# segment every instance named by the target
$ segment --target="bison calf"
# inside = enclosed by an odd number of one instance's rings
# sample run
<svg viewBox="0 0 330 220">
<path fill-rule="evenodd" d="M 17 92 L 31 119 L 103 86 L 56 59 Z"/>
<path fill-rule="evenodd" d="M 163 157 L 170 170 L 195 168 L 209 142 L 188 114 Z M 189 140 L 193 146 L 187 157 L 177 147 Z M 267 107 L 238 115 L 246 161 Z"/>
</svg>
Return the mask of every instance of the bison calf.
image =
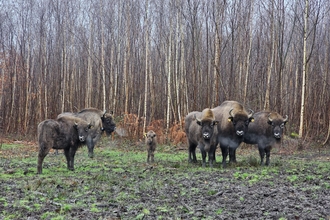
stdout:
<svg viewBox="0 0 330 220">
<path fill-rule="evenodd" d="M 149 163 L 151 159 L 151 162 L 154 162 L 154 153 L 156 148 L 157 142 L 156 133 L 153 131 L 151 130 L 146 133 L 145 138 L 146 143 L 147 147 L 148 156 L 147 157 L 147 163 Z"/>
<path fill-rule="evenodd" d="M 263 111 L 254 114 L 254 122 L 249 126 L 247 134 L 244 137 L 244 142 L 248 144 L 257 144 L 261 160 L 260 164 L 263 165 L 264 163 L 264 158 L 266 154 L 266 161 L 265 165 L 269 166 L 270 158 L 270 152 L 273 145 L 280 142 L 283 132 L 284 127 L 288 119 L 288 115 L 284 118 L 276 112 Z"/>
<path fill-rule="evenodd" d="M 67 166 L 69 170 L 74 170 L 74 157 L 77 150 L 79 146 L 81 146 L 88 136 L 91 125 L 87 122 L 79 118 L 70 116 L 64 116 L 55 120 L 49 119 L 41 122 L 38 126 L 38 142 L 39 146 L 38 163 L 37 170 L 38 174 L 42 174 L 42 164 L 44 159 L 47 155 L 51 148 L 56 149 L 63 149 L 66 157 L 67 162 Z"/>
<path fill-rule="evenodd" d="M 195 150 L 198 145 L 200 149 L 202 156 L 202 162 L 204 168 L 206 164 L 206 154 L 208 153 L 210 167 L 212 167 L 215 159 L 215 152 L 217 144 L 218 144 L 217 139 L 218 131 L 217 127 L 218 121 L 216 121 L 212 110 L 208 108 L 201 112 L 195 111 L 188 114 L 185 118 L 185 130 L 188 142 L 189 154 L 188 158 L 189 162 L 197 162 L 196 157 Z"/>
</svg>

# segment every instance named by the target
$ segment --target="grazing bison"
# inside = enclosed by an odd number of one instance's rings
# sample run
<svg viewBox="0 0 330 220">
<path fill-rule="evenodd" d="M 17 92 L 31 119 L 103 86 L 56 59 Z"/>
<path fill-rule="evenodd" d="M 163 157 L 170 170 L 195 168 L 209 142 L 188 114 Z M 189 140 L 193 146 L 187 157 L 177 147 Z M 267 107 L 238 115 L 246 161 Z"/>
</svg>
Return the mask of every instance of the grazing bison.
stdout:
<svg viewBox="0 0 330 220">
<path fill-rule="evenodd" d="M 200 149 L 202 156 L 203 164 L 204 168 L 206 164 L 206 153 L 208 153 L 209 159 L 209 163 L 210 167 L 213 167 L 213 162 L 215 158 L 215 152 L 217 144 L 217 136 L 218 132 L 217 127 L 218 121 L 214 117 L 213 111 L 209 108 L 205 108 L 202 112 L 195 111 L 188 114 L 185 118 L 185 130 L 188 142 L 188 147 L 189 153 L 188 158 L 189 162 L 197 162 L 195 150 L 198 145 Z"/>
<path fill-rule="evenodd" d="M 156 149 L 157 142 L 156 133 L 153 131 L 151 130 L 147 132 L 145 136 L 145 140 L 147 147 L 148 156 L 147 157 L 147 163 L 149 163 L 151 159 L 152 164 L 154 161 L 154 153 Z"/>
<path fill-rule="evenodd" d="M 70 115 L 78 117 L 83 119 L 86 121 L 91 123 L 92 127 L 92 128 L 85 142 L 88 148 L 89 156 L 91 158 L 93 158 L 94 154 L 93 149 L 94 151 L 94 147 L 99 140 L 101 136 L 103 131 L 105 131 L 108 136 L 115 130 L 116 126 L 116 125 L 113 120 L 112 113 L 106 113 L 106 111 L 102 111 L 98 109 L 94 108 L 86 108 L 88 109 L 84 109 L 77 113 L 73 113 L 67 112 L 61 114 L 57 117 L 60 117 L 64 115 Z"/>
<path fill-rule="evenodd" d="M 228 155 L 229 150 L 229 162 L 236 162 L 236 158 L 235 153 L 248 129 L 249 124 L 253 119 L 253 111 L 247 112 L 243 105 L 238 102 L 234 101 L 225 101 L 219 106 L 212 109 L 215 117 L 215 120 L 219 121 L 217 126 L 218 130 L 217 140 L 220 145 L 221 150 L 223 159 L 222 162 L 222 166 L 225 167 L 226 165 L 226 159 Z"/>
<path fill-rule="evenodd" d="M 244 142 L 248 144 L 257 144 L 261 160 L 261 165 L 265 164 L 264 163 L 264 158 L 266 154 L 266 161 L 265 165 L 269 166 L 270 158 L 270 152 L 273 145 L 280 142 L 283 132 L 284 127 L 288 119 L 288 115 L 284 118 L 279 114 L 275 112 L 266 111 L 262 111 L 254 114 L 254 123 L 251 124 L 246 135 L 244 135 Z"/>
<path fill-rule="evenodd" d="M 44 159 L 49 152 L 51 148 L 56 149 L 63 149 L 66 157 L 67 162 L 67 166 L 69 170 L 74 170 L 74 157 L 77 150 L 79 146 L 81 146 L 86 139 L 88 135 L 91 125 L 87 122 L 82 119 L 76 117 L 68 116 L 64 116 L 55 120 L 49 119 L 42 122 L 38 125 L 38 142 L 39 146 L 38 163 L 37 170 L 38 174 L 42 174 L 42 164 Z"/>
</svg>

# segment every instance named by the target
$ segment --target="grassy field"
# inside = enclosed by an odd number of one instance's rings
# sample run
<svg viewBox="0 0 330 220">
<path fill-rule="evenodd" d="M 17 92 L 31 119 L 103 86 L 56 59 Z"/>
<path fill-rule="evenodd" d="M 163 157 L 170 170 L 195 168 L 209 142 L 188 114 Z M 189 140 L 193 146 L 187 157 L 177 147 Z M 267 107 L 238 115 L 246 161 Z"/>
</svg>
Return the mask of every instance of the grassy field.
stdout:
<svg viewBox="0 0 330 220">
<path fill-rule="evenodd" d="M 316 152 L 310 151 L 297 154 L 283 154 L 277 149 L 272 150 L 271 163 L 270 167 L 260 167 L 258 152 L 253 148 L 243 148 L 238 150 L 238 163 L 230 166 L 225 169 L 220 168 L 221 155 L 218 150 L 217 161 L 213 169 L 201 167 L 201 157 L 198 152 L 199 164 L 187 164 L 187 152 L 170 146 L 159 146 L 155 156 L 155 164 L 146 164 L 147 155 L 143 145 L 114 141 L 104 141 L 95 150 L 95 159 L 88 158 L 86 146 L 78 150 L 75 160 L 75 171 L 67 171 L 65 158 L 62 152 L 55 156 L 53 151 L 45 158 L 42 175 L 36 175 L 37 159 L 37 145 L 32 143 L 17 142 L 1 145 L 0 152 L 0 181 L 1 185 L 0 200 L 0 219 L 217 219 L 330 219 L 330 150 L 325 148 Z"/>
</svg>

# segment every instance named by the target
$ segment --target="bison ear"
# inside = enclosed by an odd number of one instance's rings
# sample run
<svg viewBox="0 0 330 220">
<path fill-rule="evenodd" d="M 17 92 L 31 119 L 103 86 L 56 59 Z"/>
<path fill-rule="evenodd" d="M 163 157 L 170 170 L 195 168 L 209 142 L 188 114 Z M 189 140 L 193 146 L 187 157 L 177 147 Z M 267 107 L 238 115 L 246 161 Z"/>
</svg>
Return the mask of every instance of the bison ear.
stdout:
<svg viewBox="0 0 330 220">
<path fill-rule="evenodd" d="M 252 117 L 250 118 L 249 119 L 250 122 L 254 122 L 254 118 Z"/>
<path fill-rule="evenodd" d="M 88 126 L 88 129 L 91 129 L 93 127 L 90 123 Z"/>
<path fill-rule="evenodd" d="M 233 121 L 233 117 L 231 115 L 228 119 L 229 122 L 232 122 Z"/>
<path fill-rule="evenodd" d="M 219 122 L 220 121 L 213 121 L 213 125 L 217 125 Z"/>
<path fill-rule="evenodd" d="M 196 123 L 201 126 L 202 126 L 202 122 L 199 120 L 197 120 Z"/>
<path fill-rule="evenodd" d="M 268 120 L 267 123 L 270 125 L 272 125 L 272 121 Z"/>
</svg>

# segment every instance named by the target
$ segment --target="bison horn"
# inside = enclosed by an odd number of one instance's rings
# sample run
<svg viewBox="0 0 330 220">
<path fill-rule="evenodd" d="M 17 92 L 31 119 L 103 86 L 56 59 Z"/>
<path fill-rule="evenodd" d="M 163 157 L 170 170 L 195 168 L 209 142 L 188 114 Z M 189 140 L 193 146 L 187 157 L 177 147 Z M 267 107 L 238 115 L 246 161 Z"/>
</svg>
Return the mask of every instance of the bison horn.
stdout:
<svg viewBox="0 0 330 220">
<path fill-rule="evenodd" d="M 270 114 L 271 116 L 271 112 L 268 116 L 268 119 L 271 123 L 273 119 L 271 119 Z"/>
<path fill-rule="evenodd" d="M 229 114 L 231 117 L 235 117 L 232 115 L 233 107 L 231 110 L 230 108 Z"/>
<path fill-rule="evenodd" d="M 250 113 L 248 116 L 248 118 L 251 118 L 253 116 L 254 112 L 252 109 L 249 109 Z"/>
<path fill-rule="evenodd" d="M 288 120 L 288 115 L 286 115 L 286 116 L 283 121 L 283 122 L 287 122 Z"/>
</svg>

